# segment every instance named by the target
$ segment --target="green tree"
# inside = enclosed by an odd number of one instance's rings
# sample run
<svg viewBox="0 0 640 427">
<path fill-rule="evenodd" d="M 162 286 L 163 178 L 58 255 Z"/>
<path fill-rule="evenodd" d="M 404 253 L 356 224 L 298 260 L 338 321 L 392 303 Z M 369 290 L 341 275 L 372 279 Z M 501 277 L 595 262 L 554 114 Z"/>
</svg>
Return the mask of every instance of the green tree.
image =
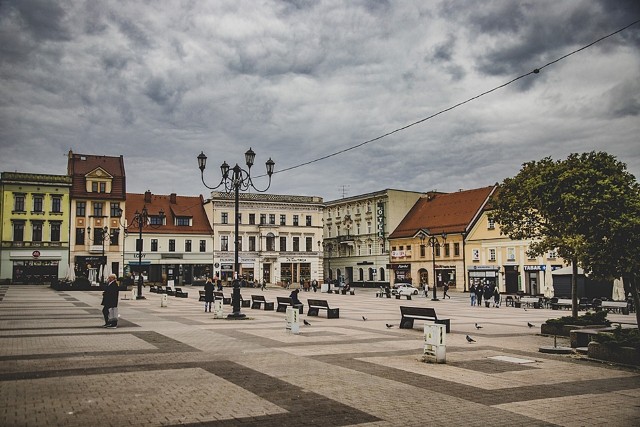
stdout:
<svg viewBox="0 0 640 427">
<path fill-rule="evenodd" d="M 494 214 L 495 220 L 500 224 L 502 232 L 513 239 L 531 239 L 530 253 L 537 256 L 555 248 L 560 256 L 572 262 L 572 315 L 577 318 L 577 270 L 579 265 L 596 277 L 624 277 L 629 284 L 634 283 L 631 290 L 638 308 L 637 268 L 640 259 L 638 246 L 640 201 L 637 181 L 616 158 L 604 152 L 592 152 L 580 154 L 571 154 L 566 160 L 554 161 L 550 158 L 525 163 L 516 177 L 506 179 L 501 186 Z"/>
</svg>

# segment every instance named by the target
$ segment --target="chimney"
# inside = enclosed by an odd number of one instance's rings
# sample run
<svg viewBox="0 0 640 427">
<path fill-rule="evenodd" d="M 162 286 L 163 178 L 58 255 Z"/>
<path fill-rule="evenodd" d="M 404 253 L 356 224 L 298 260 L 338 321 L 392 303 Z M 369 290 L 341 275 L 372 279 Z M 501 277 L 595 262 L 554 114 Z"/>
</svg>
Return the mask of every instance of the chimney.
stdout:
<svg viewBox="0 0 640 427">
<path fill-rule="evenodd" d="M 151 194 L 150 190 L 147 190 L 145 193 L 144 198 L 144 202 L 147 203 L 151 203 Z"/>
<path fill-rule="evenodd" d="M 171 204 L 175 204 L 177 203 L 176 196 L 177 196 L 176 193 L 171 193 L 170 196 L 170 202 Z"/>
</svg>

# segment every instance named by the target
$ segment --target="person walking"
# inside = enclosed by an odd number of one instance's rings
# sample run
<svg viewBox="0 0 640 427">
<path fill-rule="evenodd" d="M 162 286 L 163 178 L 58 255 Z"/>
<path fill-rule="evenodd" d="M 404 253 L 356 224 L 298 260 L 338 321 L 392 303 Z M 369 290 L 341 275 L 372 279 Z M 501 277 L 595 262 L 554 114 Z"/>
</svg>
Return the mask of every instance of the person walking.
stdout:
<svg viewBox="0 0 640 427">
<path fill-rule="evenodd" d="M 471 306 L 475 306 L 476 302 L 476 287 L 475 283 L 472 283 L 469 289 L 470 296 Z"/>
<path fill-rule="evenodd" d="M 445 282 L 443 285 L 443 300 L 448 297 L 450 300 L 450 296 L 448 294 L 449 286 L 450 288 L 449 282 Z"/>
<path fill-rule="evenodd" d="M 318 283 L 316 279 L 315 278 L 312 282 L 312 288 L 314 293 L 317 292 Z"/>
<path fill-rule="evenodd" d="M 480 307 L 481 307 L 482 303 L 483 289 L 482 283 L 478 283 L 476 287 L 476 292 L 477 306 Z"/>
<path fill-rule="evenodd" d="M 117 310 L 119 295 L 119 289 L 115 274 L 108 275 L 108 283 L 104 292 L 101 304 L 103 307 L 102 312 L 104 317 L 105 323 L 102 327 L 111 328 L 116 328 L 118 320 L 117 317 Z"/>
<path fill-rule="evenodd" d="M 497 308 L 499 308 L 500 304 L 500 293 L 497 285 L 496 285 L 493 292 L 494 303 L 494 307 Z"/>
<path fill-rule="evenodd" d="M 261 285 L 261 290 L 264 291 L 266 287 L 266 279 L 263 278 Z"/>
<path fill-rule="evenodd" d="M 484 287 L 483 292 L 483 296 L 485 301 L 485 305 L 488 309 L 489 308 L 491 303 L 491 298 L 493 294 L 493 292 L 489 284 L 485 284 Z"/>
<path fill-rule="evenodd" d="M 214 300 L 214 291 L 215 287 L 211 279 L 209 278 L 208 278 L 204 286 L 205 295 L 205 299 L 204 310 L 206 313 L 207 311 L 211 312 L 211 307 Z"/>
</svg>

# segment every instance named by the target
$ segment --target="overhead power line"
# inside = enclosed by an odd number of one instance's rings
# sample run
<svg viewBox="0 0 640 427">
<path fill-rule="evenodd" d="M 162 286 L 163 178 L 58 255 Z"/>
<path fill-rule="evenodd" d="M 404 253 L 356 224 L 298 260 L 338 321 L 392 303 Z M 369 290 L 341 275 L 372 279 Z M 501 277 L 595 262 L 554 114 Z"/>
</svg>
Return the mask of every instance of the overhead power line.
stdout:
<svg viewBox="0 0 640 427">
<path fill-rule="evenodd" d="M 594 41 L 577 49 L 528 72 L 512 79 L 509 81 L 449 107 L 439 111 L 431 115 L 386 133 L 355 145 L 315 159 L 276 171 L 274 171 L 274 174 L 285 172 L 305 166 L 343 154 L 407 129 L 422 123 L 482 97 L 509 85 L 532 74 L 537 74 L 543 69 L 559 62 L 598 43 L 619 33 L 640 22 L 639 19 L 617 30 Z"/>
</svg>

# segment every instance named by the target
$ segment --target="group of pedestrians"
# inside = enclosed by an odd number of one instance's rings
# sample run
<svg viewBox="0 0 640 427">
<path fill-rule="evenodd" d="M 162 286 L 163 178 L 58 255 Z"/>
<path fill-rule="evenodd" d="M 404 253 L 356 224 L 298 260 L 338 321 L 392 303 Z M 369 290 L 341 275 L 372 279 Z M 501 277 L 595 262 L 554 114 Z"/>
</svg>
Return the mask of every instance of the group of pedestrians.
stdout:
<svg viewBox="0 0 640 427">
<path fill-rule="evenodd" d="M 479 283 L 472 283 L 469 289 L 470 294 L 471 306 L 482 306 L 483 297 L 485 301 L 485 305 L 487 308 L 491 306 L 491 301 L 493 298 L 493 307 L 498 308 L 500 307 L 501 298 L 498 286 L 486 283 L 483 285 Z"/>
</svg>

